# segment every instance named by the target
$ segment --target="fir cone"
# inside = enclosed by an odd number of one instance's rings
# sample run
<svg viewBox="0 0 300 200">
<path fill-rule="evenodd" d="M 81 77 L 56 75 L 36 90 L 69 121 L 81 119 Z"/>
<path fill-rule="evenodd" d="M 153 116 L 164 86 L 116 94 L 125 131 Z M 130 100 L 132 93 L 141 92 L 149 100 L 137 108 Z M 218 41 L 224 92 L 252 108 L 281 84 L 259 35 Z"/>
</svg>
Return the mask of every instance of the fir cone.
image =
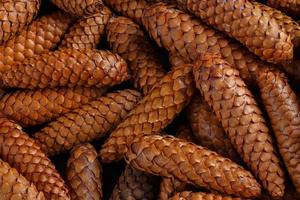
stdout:
<svg viewBox="0 0 300 200">
<path fill-rule="evenodd" d="M 68 190 L 63 180 L 58 173 L 48 157 L 41 151 L 39 146 L 27 134 L 22 131 L 20 126 L 14 123 L 14 122 L 2 117 L 0 120 L 0 155 L 3 160 L 8 163 L 13 167 L 17 169 L 28 181 L 36 185 L 37 190 L 43 192 L 46 198 L 46 199 L 57 200 L 66 200 L 70 199 L 69 197 Z"/>
<path fill-rule="evenodd" d="M 135 168 L 142 170 L 146 172 L 165 177 L 175 177 L 182 181 L 210 189 L 219 191 L 223 193 L 235 195 L 248 198 L 259 196 L 261 191 L 260 186 L 252 175 L 241 167 L 230 160 L 223 157 L 207 149 L 171 136 L 165 136 L 153 135 L 151 136 L 140 136 L 135 138 L 128 146 L 128 150 L 125 154 L 125 159 L 128 164 Z"/>
<path fill-rule="evenodd" d="M 97 159 L 97 153 L 93 146 L 88 143 L 78 145 L 72 149 L 70 157 L 67 163 L 67 181 L 70 187 L 70 195 L 72 200 L 101 200 L 103 196 L 102 187 L 102 169 L 100 163 Z"/>
<path fill-rule="evenodd" d="M 205 193 L 199 192 L 195 193 L 187 191 L 186 192 L 178 193 L 168 200 L 243 200 L 240 198 L 235 198 L 227 196 L 223 196 L 216 194 L 209 193 Z"/>
<path fill-rule="evenodd" d="M 283 11 L 287 13 L 292 15 L 299 16 L 300 10 L 300 1 L 298 0 L 267 0 L 267 4 L 270 6 Z"/>
<path fill-rule="evenodd" d="M 82 50 L 70 49 L 63 49 L 52 52 L 47 52 L 33 58 L 25 60 L 22 64 L 15 65 L 12 69 L 3 73 L 3 82 L 5 86 L 32 89 L 40 88 L 69 87 L 83 86 L 86 87 L 96 87 L 113 86 L 122 82 L 128 79 L 127 65 L 125 61 L 120 57 L 107 51 L 86 49 Z"/>
<path fill-rule="evenodd" d="M 9 118 L 15 121 L 24 127 L 32 126 L 41 124 L 52 120 L 70 111 L 79 107 L 80 105 L 85 104 L 99 96 L 106 91 L 102 89 L 88 88 L 77 88 L 73 89 L 63 88 L 55 88 L 53 89 L 25 90 L 20 90 L 13 92 L 8 93 L 0 99 L 0 112 Z"/>
<path fill-rule="evenodd" d="M 124 90 L 118 92 L 110 93 L 95 100 L 81 106 L 59 117 L 54 121 L 53 121 L 36 133 L 33 136 L 44 152 L 48 155 L 52 156 L 69 150 L 77 144 L 86 142 L 90 142 L 105 136 L 110 131 L 117 126 L 134 107 L 140 99 L 140 94 L 133 90 Z"/>
<path fill-rule="evenodd" d="M 199 61 L 194 68 L 194 74 L 197 87 L 200 91 L 206 101 L 212 109 L 221 123 L 223 127 L 235 148 L 244 161 L 262 183 L 264 187 L 270 194 L 274 198 L 278 198 L 284 196 L 284 175 L 275 149 L 273 146 L 272 139 L 261 112 L 253 96 L 239 76 L 239 72 L 231 67 L 225 60 L 221 59 L 219 55 L 206 53 Z"/>
</svg>

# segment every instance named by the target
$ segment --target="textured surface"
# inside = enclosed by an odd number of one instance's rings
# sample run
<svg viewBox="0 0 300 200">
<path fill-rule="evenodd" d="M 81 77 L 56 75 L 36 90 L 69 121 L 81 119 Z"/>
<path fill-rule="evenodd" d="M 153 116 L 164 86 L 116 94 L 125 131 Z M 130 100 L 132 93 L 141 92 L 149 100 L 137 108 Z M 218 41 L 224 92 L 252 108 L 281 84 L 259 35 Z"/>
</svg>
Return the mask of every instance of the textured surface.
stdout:
<svg viewBox="0 0 300 200">
<path fill-rule="evenodd" d="M 276 8 L 280 10 L 282 10 L 288 13 L 288 14 L 292 14 L 296 16 L 299 16 L 300 10 L 300 1 L 298 0 L 267 0 L 267 4 L 272 7 Z"/>
<path fill-rule="evenodd" d="M 103 37 L 105 32 L 105 27 L 111 15 L 111 11 L 107 8 L 103 6 L 103 9 L 95 14 L 89 15 L 84 17 L 80 19 L 69 29 L 67 34 L 64 37 L 59 47 L 62 48 L 66 47 L 69 48 L 81 49 L 88 48 L 96 48 L 97 45 Z"/>
<path fill-rule="evenodd" d="M 200 192 L 195 193 L 186 191 L 187 192 L 178 193 L 168 200 L 242 200 L 239 198 L 227 197 L 215 194 L 204 193 Z"/>
<path fill-rule="evenodd" d="M 131 69 L 134 87 L 141 90 L 145 96 L 149 91 L 164 75 L 164 71 L 163 66 L 160 60 L 157 52 L 151 45 L 147 38 L 137 24 L 136 24 L 131 20 L 127 18 L 123 17 L 117 17 L 111 19 L 107 27 L 107 39 L 113 52 L 119 54 L 122 58 L 126 60 L 130 69 Z"/>
<path fill-rule="evenodd" d="M 100 89 L 88 88 L 77 88 L 73 89 L 61 88 L 54 88 L 56 89 L 28 90 L 21 90 L 14 92 L 8 93 L 0 99 L 0 108 L 1 112 L 9 118 L 15 121 L 24 127 L 37 125 L 43 123 L 48 122 L 73 109 L 77 108 L 81 105 L 87 103 L 91 100 L 103 94 L 104 90 Z"/>
<path fill-rule="evenodd" d="M 172 122 L 172 121 L 182 110 L 189 102 L 195 90 L 195 88 L 192 73 L 192 65 L 185 65 L 185 66 L 176 68 L 165 75 L 139 103 L 128 115 L 122 123 L 120 123 L 107 140 L 102 147 L 100 154 L 101 159 L 105 162 L 110 162 L 121 159 L 123 154 L 127 151 L 127 144 L 138 135 L 159 134 L 162 129 Z"/>
<path fill-rule="evenodd" d="M 284 176 L 276 153 L 272 143 L 272 139 L 261 112 L 253 96 L 239 76 L 238 71 L 234 69 L 225 61 L 221 59 L 219 55 L 206 53 L 193 69 L 197 87 L 216 115 L 237 151 L 244 161 L 262 183 L 264 187 L 270 193 L 272 197 L 282 197 L 284 193 Z"/>
<path fill-rule="evenodd" d="M 140 99 L 140 94 L 133 90 L 124 90 L 117 92 L 108 94 L 95 100 L 83 105 L 76 109 L 61 116 L 54 121 L 49 123 L 46 127 L 43 128 L 33 136 L 44 152 L 49 155 L 56 155 L 65 151 L 69 150 L 78 143 L 89 142 L 103 137 L 111 130 L 123 120 L 130 110 L 134 108 L 134 107 Z"/>
<path fill-rule="evenodd" d="M 158 178 L 154 176 L 138 170 L 133 168 L 128 165 L 127 165 L 125 169 L 114 188 L 112 195 L 109 200 L 154 200 L 156 196 L 156 192 L 155 191 L 157 186 L 158 180 L 157 181 Z"/>
<path fill-rule="evenodd" d="M 188 60 L 182 57 L 176 53 L 170 53 L 168 59 L 169 57 L 169 62 L 173 69 L 173 67 L 176 67 L 184 64 L 188 64 L 189 62 Z"/>
<path fill-rule="evenodd" d="M 71 49 L 62 49 L 52 52 L 47 52 L 33 58 L 25 60 L 22 64 L 16 65 L 10 70 L 3 73 L 3 81 L 4 85 L 11 87 L 26 88 L 30 89 L 39 88 L 50 88 L 66 86 L 68 87 L 83 86 L 88 87 L 97 86 L 95 87 L 112 86 L 118 84 L 128 79 L 127 63 L 119 56 L 111 53 L 109 51 L 85 49 L 81 50 Z"/>
<path fill-rule="evenodd" d="M 15 199 L 22 200 L 45 200 L 44 194 L 42 192 L 38 192 L 35 186 L 31 183 L 25 178 L 21 175 L 20 175 L 16 169 L 10 167 L 9 164 L 1 160 L 0 161 L 0 194 L 1 200 L 11 200 Z"/>
<path fill-rule="evenodd" d="M 102 187 L 102 169 L 100 163 L 97 159 L 97 152 L 91 144 L 86 143 L 78 145 L 72 149 L 70 157 L 67 163 L 67 181 L 70 187 L 70 195 L 72 200 L 101 200 L 103 196 Z"/>
<path fill-rule="evenodd" d="M 2 0 L 0 4 L 0 44 L 8 40 L 21 30 L 33 20 L 37 14 L 40 6 L 40 0 Z"/>
<path fill-rule="evenodd" d="M 128 146 L 128 150 L 125 155 L 125 159 L 127 163 L 136 168 L 153 174 L 171 178 L 172 177 L 178 178 L 179 180 L 199 186 L 229 194 L 245 197 L 255 197 L 260 195 L 261 190 L 259 185 L 251 174 L 238 165 L 227 159 L 207 149 L 171 136 L 165 136 L 153 135 L 151 136 L 144 136 L 136 137 Z"/>
<path fill-rule="evenodd" d="M 299 103 L 296 95 L 291 88 L 285 75 L 277 70 L 266 67 L 264 68 L 260 68 L 258 75 L 258 83 L 260 90 L 261 97 L 265 106 L 273 128 L 277 141 L 277 145 L 296 189 L 300 194 L 300 112 Z"/>
<path fill-rule="evenodd" d="M 17 169 L 25 178 L 36 186 L 38 191 L 42 191 L 47 199 L 56 200 L 66 200 L 70 199 L 68 194 L 68 190 L 59 174 L 56 170 L 55 167 L 42 151 L 41 152 L 40 148 L 26 133 L 22 132 L 21 127 L 13 122 L 4 118 L 0 118 L 0 155 L 3 160 L 7 162 L 13 167 Z"/>
</svg>

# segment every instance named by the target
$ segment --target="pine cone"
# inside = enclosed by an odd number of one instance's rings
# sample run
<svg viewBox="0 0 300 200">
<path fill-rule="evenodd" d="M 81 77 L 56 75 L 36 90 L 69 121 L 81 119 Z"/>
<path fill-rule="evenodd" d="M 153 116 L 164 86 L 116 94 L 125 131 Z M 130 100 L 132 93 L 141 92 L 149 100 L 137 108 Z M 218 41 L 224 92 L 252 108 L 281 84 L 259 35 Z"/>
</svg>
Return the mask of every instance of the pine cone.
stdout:
<svg viewBox="0 0 300 200">
<path fill-rule="evenodd" d="M 298 0 L 267 0 L 267 4 L 270 6 L 283 11 L 289 14 L 295 15 L 296 17 L 299 16 L 300 10 L 300 1 Z"/>
<path fill-rule="evenodd" d="M 221 59 L 219 55 L 207 53 L 199 61 L 194 68 L 194 74 L 197 87 L 216 115 L 237 151 L 244 161 L 262 183 L 264 188 L 275 198 L 284 196 L 284 175 L 275 149 L 265 121 L 259 108 L 253 96 L 239 76 L 238 71 L 232 68 L 225 60 Z"/>
<path fill-rule="evenodd" d="M 129 112 L 137 103 L 140 99 L 140 94 L 133 90 L 124 90 L 117 92 L 108 94 L 88 103 L 61 116 L 36 133 L 33 136 L 43 151 L 47 154 L 52 156 L 69 150 L 77 144 L 86 142 L 90 142 L 105 136 L 105 135 L 122 121 Z"/>
<path fill-rule="evenodd" d="M 105 90 L 90 88 L 77 88 L 73 89 L 63 88 L 53 88 L 55 89 L 25 90 L 20 90 L 6 94 L 0 100 L 0 113 L 3 113 L 4 115 L 20 124 L 24 127 L 32 126 L 48 122 L 74 109 L 79 107 L 80 105 L 85 104 L 99 96 L 105 92 Z"/>
<path fill-rule="evenodd" d="M 64 37 L 60 45 L 60 48 L 69 48 L 82 49 L 89 48 L 91 49 L 96 48 L 97 45 L 103 37 L 105 32 L 105 27 L 111 15 L 111 11 L 106 7 L 102 7 L 104 8 L 99 12 L 98 13 L 87 16 L 84 17 L 80 19 L 70 28 L 68 32 Z"/>
<path fill-rule="evenodd" d="M 0 155 L 3 160 L 8 163 L 13 167 L 17 169 L 28 181 L 34 184 L 37 188 L 37 190 L 43 192 L 46 198 L 46 199 L 57 200 L 66 200 L 70 199 L 68 194 L 68 190 L 63 180 L 58 173 L 48 157 L 41 151 L 39 146 L 28 135 L 22 131 L 20 126 L 9 120 L 5 118 L 0 118 Z"/>
<path fill-rule="evenodd" d="M 172 68 L 175 67 L 180 66 L 186 64 L 190 63 L 189 62 L 188 60 L 175 53 L 170 53 L 168 59 L 169 57 L 169 63 L 171 64 Z"/>
<path fill-rule="evenodd" d="M 171 200 L 205 200 L 243 200 L 240 198 L 235 198 L 227 196 L 227 197 L 216 194 L 209 193 L 205 193 L 199 192 L 195 193 L 187 191 L 186 192 L 178 193 L 168 200 Z"/>
<path fill-rule="evenodd" d="M 67 163 L 67 181 L 70 187 L 70 195 L 72 200 L 101 200 L 103 196 L 102 187 L 102 169 L 100 163 L 97 159 L 97 152 L 91 144 L 85 143 L 87 144 L 82 144 L 78 145 L 72 149 L 70 157 Z"/>
<path fill-rule="evenodd" d="M 120 57 L 107 51 L 86 49 L 82 50 L 70 49 L 62 49 L 57 51 L 44 53 L 35 57 L 24 61 L 23 64 L 16 65 L 10 70 L 3 73 L 3 84 L 9 87 L 13 87 L 33 89 L 38 88 L 50 88 L 67 86 L 72 87 L 78 86 L 91 87 L 95 86 L 97 87 L 112 86 L 120 83 L 128 79 L 127 65 L 125 61 Z"/>
<path fill-rule="evenodd" d="M 15 199 L 26 200 L 45 200 L 44 194 L 42 192 L 38 192 L 35 185 L 29 182 L 26 178 L 19 174 L 19 172 L 15 169 L 10 167 L 9 164 L 1 160 L 0 161 L 0 194 L 1 200 L 11 200 Z"/>
<path fill-rule="evenodd" d="M 149 94 L 142 99 L 139 103 L 127 116 L 123 122 L 118 125 L 116 129 L 112 132 L 110 136 L 102 147 L 100 154 L 101 159 L 105 162 L 112 162 L 121 159 L 123 155 L 127 150 L 127 144 L 138 135 L 142 135 L 157 134 L 164 128 L 173 121 L 173 120 L 189 102 L 195 90 L 192 74 L 192 65 L 185 65 L 185 66 L 176 68 L 164 76 L 152 89 Z"/>
<path fill-rule="evenodd" d="M 129 19 L 124 17 L 117 17 L 111 19 L 108 24 L 107 29 L 107 39 L 113 52 L 118 54 L 127 61 L 128 65 L 132 72 L 134 87 L 141 90 L 145 96 L 151 89 L 165 74 L 163 67 L 163 65 L 159 59 L 159 56 L 157 52 L 152 46 L 143 32 L 139 27 L 139 26 Z"/>
<path fill-rule="evenodd" d="M 139 136 L 134 139 L 131 144 L 128 144 L 128 150 L 125 154 L 125 161 L 133 167 L 146 172 L 165 177 L 175 177 L 182 181 L 210 189 L 219 191 L 223 193 L 236 195 L 249 198 L 259 196 L 261 191 L 260 186 L 252 175 L 241 167 L 230 160 L 222 157 L 214 152 L 202 147 L 176 138 L 171 136 L 165 136 L 154 135 L 150 136 Z"/>
</svg>

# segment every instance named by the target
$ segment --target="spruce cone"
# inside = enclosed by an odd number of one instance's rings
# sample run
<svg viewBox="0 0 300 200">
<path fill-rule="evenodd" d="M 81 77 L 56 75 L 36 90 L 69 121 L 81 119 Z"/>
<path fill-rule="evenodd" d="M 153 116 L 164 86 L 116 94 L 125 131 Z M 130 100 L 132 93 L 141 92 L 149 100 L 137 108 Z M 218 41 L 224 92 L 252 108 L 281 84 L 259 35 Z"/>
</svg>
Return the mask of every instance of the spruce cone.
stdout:
<svg viewBox="0 0 300 200">
<path fill-rule="evenodd" d="M 265 121 L 259 108 L 253 96 L 239 76 L 238 71 L 232 68 L 225 60 L 221 59 L 219 55 L 206 53 L 193 69 L 197 87 L 200 91 L 206 101 L 215 113 L 235 148 L 244 161 L 262 183 L 265 189 L 267 189 L 271 196 L 275 198 L 284 196 L 284 175 L 275 149 Z"/>
<path fill-rule="evenodd" d="M 55 155 L 69 150 L 77 144 L 92 141 L 100 138 L 104 136 L 122 121 L 129 112 L 137 103 L 140 99 L 140 94 L 133 90 L 125 90 L 108 94 L 84 105 L 61 116 L 36 133 L 33 136 L 44 152 L 49 155 Z"/>
<path fill-rule="evenodd" d="M 96 86 L 97 87 L 112 86 L 120 83 L 128 79 L 127 65 L 125 61 L 120 57 L 107 51 L 86 49 L 82 50 L 70 49 L 62 49 L 57 51 L 44 53 L 39 56 L 26 60 L 21 64 L 16 65 L 10 70 L 3 73 L 3 84 L 9 87 L 27 88 L 29 89 L 62 87 L 64 86 L 71 87 L 79 86 L 90 87 Z"/>
<path fill-rule="evenodd" d="M 186 66 L 176 68 L 164 76 L 152 89 L 149 94 L 142 99 L 139 103 L 127 116 L 123 122 L 119 124 L 117 128 L 112 132 L 110 136 L 102 147 L 100 154 L 101 159 L 105 162 L 112 162 L 121 159 L 123 155 L 127 150 L 127 144 L 138 135 L 158 134 L 164 128 L 173 121 L 173 120 L 189 102 L 195 90 L 192 74 L 192 65 L 184 65 Z"/>
<path fill-rule="evenodd" d="M 134 139 L 131 144 L 128 144 L 128 150 L 125 154 L 125 159 L 128 164 L 135 168 L 142 170 L 146 172 L 165 177 L 175 177 L 182 181 L 210 189 L 219 191 L 223 193 L 235 195 L 248 198 L 259 196 L 261 191 L 260 186 L 252 175 L 241 167 L 230 160 L 222 157 L 219 155 L 207 149 L 171 136 L 165 136 L 153 135 L 151 136 L 139 136 Z"/>
<path fill-rule="evenodd" d="M 215 194 L 210 193 L 205 193 L 199 192 L 195 193 L 187 191 L 186 192 L 178 193 L 168 200 L 243 200 L 240 198 L 235 198 L 227 196 L 227 197 Z"/>
<path fill-rule="evenodd" d="M 57 200 L 66 200 L 70 199 L 69 197 L 68 190 L 63 180 L 58 173 L 48 157 L 41 151 L 39 146 L 27 134 L 22 131 L 20 126 L 9 120 L 5 118 L 0 118 L 0 155 L 3 160 L 9 163 L 13 167 L 17 169 L 28 181 L 34 184 L 37 188 L 37 190 L 43 192 L 46 198 L 46 199 Z"/>
<path fill-rule="evenodd" d="M 152 46 L 143 32 L 139 27 L 139 26 L 129 19 L 124 17 L 117 17 L 111 19 L 108 24 L 107 29 L 107 39 L 113 52 L 118 54 L 127 61 L 128 65 L 132 72 L 134 87 L 141 90 L 145 96 L 155 84 L 163 77 L 165 73 L 163 67 L 156 50 Z"/>
<path fill-rule="evenodd" d="M 72 200 L 101 200 L 103 196 L 102 187 L 102 169 L 100 163 L 97 159 L 97 152 L 91 144 L 84 144 L 78 145 L 72 149 L 70 157 L 67 164 L 67 181 L 70 187 L 70 195 Z"/>
<path fill-rule="evenodd" d="M 295 15 L 296 17 L 299 16 L 300 10 L 300 1 L 298 0 L 267 0 L 267 4 L 270 6 L 283 11 L 287 12 L 289 14 Z"/>
<path fill-rule="evenodd" d="M 9 93 L 3 96 L 0 100 L 0 112 L 9 118 L 15 121 L 24 127 L 32 126 L 48 122 L 74 109 L 79 107 L 80 105 L 88 103 L 91 100 L 104 93 L 105 90 L 90 88 L 77 88 L 73 89 L 63 88 L 55 88 L 53 89 L 27 90 L 21 90 Z"/>
</svg>

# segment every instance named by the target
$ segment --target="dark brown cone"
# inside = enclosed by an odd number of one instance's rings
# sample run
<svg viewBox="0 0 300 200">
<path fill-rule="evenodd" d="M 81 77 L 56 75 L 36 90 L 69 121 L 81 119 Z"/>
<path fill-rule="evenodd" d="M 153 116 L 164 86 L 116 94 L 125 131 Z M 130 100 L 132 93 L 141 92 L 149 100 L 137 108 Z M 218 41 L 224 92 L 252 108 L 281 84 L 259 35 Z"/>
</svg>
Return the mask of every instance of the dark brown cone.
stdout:
<svg viewBox="0 0 300 200">
<path fill-rule="evenodd" d="M 171 198 L 168 199 L 171 200 L 242 200 L 241 198 L 237 198 L 226 196 L 219 195 L 217 194 L 207 193 L 197 192 L 195 193 L 187 191 L 186 192 L 178 193 Z"/>
</svg>

